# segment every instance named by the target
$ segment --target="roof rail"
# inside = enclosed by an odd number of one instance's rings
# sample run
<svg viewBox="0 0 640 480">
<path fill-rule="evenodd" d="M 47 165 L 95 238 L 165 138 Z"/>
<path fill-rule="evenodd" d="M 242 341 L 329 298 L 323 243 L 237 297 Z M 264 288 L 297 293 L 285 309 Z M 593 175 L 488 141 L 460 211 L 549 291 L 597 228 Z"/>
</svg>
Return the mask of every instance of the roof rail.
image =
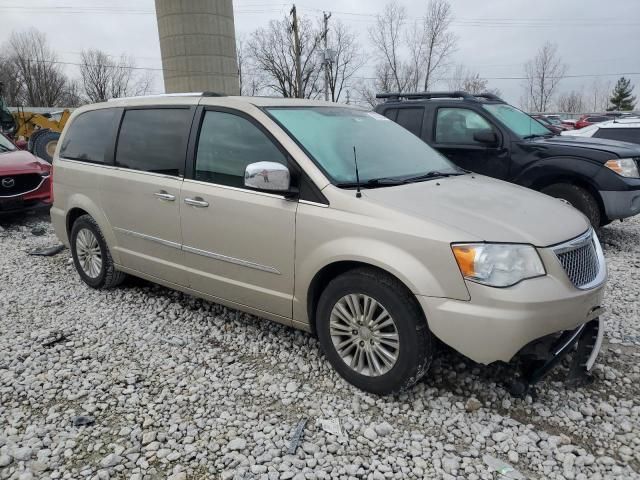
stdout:
<svg viewBox="0 0 640 480">
<path fill-rule="evenodd" d="M 148 95 L 125 97 L 116 98 L 108 99 L 107 101 L 129 100 L 134 99 L 156 98 L 179 97 L 222 97 L 226 95 L 220 93 L 214 92 L 204 91 L 206 92 L 190 92 L 178 93 L 162 94 Z"/>
<path fill-rule="evenodd" d="M 460 98 L 466 100 L 478 101 L 479 98 L 483 98 L 496 101 L 504 101 L 497 96 L 491 93 L 484 93 L 475 95 L 462 91 L 453 91 L 449 92 L 430 92 L 408 93 L 399 92 L 395 93 L 380 93 L 376 94 L 376 98 L 381 99 L 385 99 L 388 101 L 394 101 L 402 99 L 412 100 L 419 99 L 448 98 Z"/>
</svg>

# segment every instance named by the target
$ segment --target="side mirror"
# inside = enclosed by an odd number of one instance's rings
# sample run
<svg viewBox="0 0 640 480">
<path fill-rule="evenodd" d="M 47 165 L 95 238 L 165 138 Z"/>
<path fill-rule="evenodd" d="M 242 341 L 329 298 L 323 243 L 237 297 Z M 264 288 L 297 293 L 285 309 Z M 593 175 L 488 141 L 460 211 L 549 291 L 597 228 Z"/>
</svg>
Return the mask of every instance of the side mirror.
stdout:
<svg viewBox="0 0 640 480">
<path fill-rule="evenodd" d="M 290 189 L 290 173 L 287 167 L 277 162 L 256 162 L 246 166 L 245 172 L 244 185 L 247 187 L 259 190 L 271 192 L 288 192 Z"/>
<path fill-rule="evenodd" d="M 490 145 L 495 145 L 499 142 L 496 133 L 491 130 L 481 130 L 474 133 L 473 137 L 475 141 L 485 144 Z"/>
</svg>

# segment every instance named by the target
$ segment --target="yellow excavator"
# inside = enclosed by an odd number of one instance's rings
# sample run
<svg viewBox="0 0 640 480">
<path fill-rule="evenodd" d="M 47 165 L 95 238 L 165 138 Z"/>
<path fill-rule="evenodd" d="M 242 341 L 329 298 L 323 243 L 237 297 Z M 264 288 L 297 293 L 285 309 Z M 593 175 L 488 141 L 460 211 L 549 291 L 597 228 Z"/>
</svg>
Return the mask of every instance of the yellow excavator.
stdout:
<svg viewBox="0 0 640 480">
<path fill-rule="evenodd" d="M 68 109 L 44 114 L 25 111 L 24 109 L 19 107 L 13 114 L 5 104 L 2 94 L 2 86 L 0 82 L 0 131 L 14 139 L 19 147 L 26 148 L 35 155 L 51 163 L 61 133 L 71 114 Z"/>
</svg>

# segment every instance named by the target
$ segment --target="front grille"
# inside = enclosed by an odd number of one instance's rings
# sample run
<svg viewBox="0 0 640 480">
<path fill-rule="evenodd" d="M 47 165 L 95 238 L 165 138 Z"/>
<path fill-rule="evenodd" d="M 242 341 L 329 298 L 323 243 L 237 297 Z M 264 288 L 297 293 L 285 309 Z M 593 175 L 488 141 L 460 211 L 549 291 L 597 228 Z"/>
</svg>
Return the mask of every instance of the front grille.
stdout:
<svg viewBox="0 0 640 480">
<path fill-rule="evenodd" d="M 38 174 L 28 174 L 0 176 L 0 197 L 7 197 L 19 195 L 36 189 L 42 181 L 42 177 Z"/>
<path fill-rule="evenodd" d="M 596 247 L 594 242 L 597 241 L 591 231 L 587 234 L 577 239 L 555 248 L 557 257 L 573 285 L 580 288 L 593 282 L 598 276 L 602 267 Z"/>
</svg>

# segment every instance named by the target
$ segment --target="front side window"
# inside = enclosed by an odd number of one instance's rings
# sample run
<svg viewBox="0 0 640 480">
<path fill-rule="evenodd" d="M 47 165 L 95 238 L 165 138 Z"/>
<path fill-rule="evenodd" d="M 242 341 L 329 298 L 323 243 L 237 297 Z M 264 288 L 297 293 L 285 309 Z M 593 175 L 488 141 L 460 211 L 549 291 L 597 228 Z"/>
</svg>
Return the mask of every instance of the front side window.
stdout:
<svg viewBox="0 0 640 480">
<path fill-rule="evenodd" d="M 192 113 L 188 108 L 179 109 L 175 108 L 151 108 L 147 109 L 135 109 L 126 111 L 121 125 L 116 152 L 116 166 L 148 172 L 177 176 L 183 171 L 189 130 L 191 125 Z"/>
<path fill-rule="evenodd" d="M 218 184 L 236 187 L 243 187 L 246 166 L 252 163 L 268 161 L 287 164 L 287 159 L 274 143 L 268 138 L 266 134 L 246 118 L 230 113 L 215 111 L 206 111 L 200 132 L 196 156 L 194 179 Z"/>
<path fill-rule="evenodd" d="M 477 113 L 471 110 L 462 108 L 440 108 L 437 113 L 435 141 L 438 143 L 448 144 L 477 145 L 482 144 L 474 139 L 474 134 L 481 131 L 494 131 L 490 123 Z"/>
<path fill-rule="evenodd" d="M 484 104 L 483 108 L 489 112 L 499 120 L 514 133 L 521 138 L 530 138 L 540 136 L 553 135 L 551 131 L 546 128 L 540 123 L 527 114 L 508 104 Z"/>
<path fill-rule="evenodd" d="M 459 173 L 458 169 L 445 158 L 407 130 L 382 115 L 351 108 L 337 107 L 269 107 L 268 111 L 273 118 L 280 123 L 293 139 L 301 145 L 332 182 L 339 184 L 352 184 L 356 181 L 354 155 L 356 155 L 361 184 L 378 180 L 418 176 L 434 172 Z"/>
<path fill-rule="evenodd" d="M 76 117 L 71 124 L 63 140 L 60 151 L 60 156 L 64 158 L 75 160 L 80 160 L 93 163 L 105 163 L 105 157 L 107 150 L 111 145 L 112 139 L 111 133 L 115 127 L 114 123 L 117 119 L 118 110 L 111 108 L 106 109 L 92 110 L 81 114 Z"/>
</svg>

